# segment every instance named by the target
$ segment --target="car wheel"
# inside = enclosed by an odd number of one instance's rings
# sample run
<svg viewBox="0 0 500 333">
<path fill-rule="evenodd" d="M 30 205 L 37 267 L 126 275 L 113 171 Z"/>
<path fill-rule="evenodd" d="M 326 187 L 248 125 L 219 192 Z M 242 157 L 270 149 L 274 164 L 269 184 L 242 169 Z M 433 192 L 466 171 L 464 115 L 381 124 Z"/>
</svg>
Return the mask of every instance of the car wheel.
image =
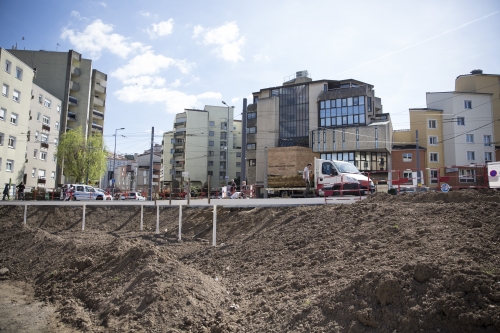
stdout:
<svg viewBox="0 0 500 333">
<path fill-rule="evenodd" d="M 99 196 L 95 199 L 98 200 L 103 200 L 103 197 L 101 196 Z"/>
</svg>

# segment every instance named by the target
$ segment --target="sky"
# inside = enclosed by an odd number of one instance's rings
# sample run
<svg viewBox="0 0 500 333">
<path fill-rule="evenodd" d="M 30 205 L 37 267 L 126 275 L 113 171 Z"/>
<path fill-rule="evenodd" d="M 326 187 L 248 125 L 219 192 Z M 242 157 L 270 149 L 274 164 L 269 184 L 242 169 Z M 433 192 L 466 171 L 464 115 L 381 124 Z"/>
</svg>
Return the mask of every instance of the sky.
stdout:
<svg viewBox="0 0 500 333">
<path fill-rule="evenodd" d="M 115 129 L 124 127 L 116 137 L 117 153 L 141 153 L 150 147 L 151 127 L 155 132 L 155 143 L 161 143 L 163 132 L 172 130 L 174 117 L 185 108 L 203 108 L 205 104 L 223 106 L 222 101 L 235 107 L 235 119 L 241 119 L 243 97 L 251 103 L 251 93 L 269 87 L 282 85 L 285 78 L 306 69 L 313 80 L 328 79 L 354 79 L 374 85 L 376 96 L 382 99 L 383 111 L 391 114 L 394 129 L 409 128 L 408 108 L 425 107 L 425 92 L 453 91 L 455 78 L 477 68 L 488 74 L 500 74 L 500 0 L 346 1 L 327 0 L 299 1 L 198 1 L 142 0 L 74 1 L 53 0 L 39 1 L 3 1 L 0 7 L 0 46 L 9 49 L 17 43 L 18 49 L 57 51 L 76 50 L 85 58 L 93 60 L 93 67 L 108 75 L 104 136 L 109 149 L 114 150 Z"/>
</svg>

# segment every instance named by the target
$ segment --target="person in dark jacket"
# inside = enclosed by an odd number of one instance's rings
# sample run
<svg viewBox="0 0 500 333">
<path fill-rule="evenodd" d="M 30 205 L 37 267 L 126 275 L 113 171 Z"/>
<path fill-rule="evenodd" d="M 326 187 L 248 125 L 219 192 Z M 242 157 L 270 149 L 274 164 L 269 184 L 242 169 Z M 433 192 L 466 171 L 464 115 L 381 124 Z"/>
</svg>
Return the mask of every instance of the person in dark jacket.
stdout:
<svg viewBox="0 0 500 333">
<path fill-rule="evenodd" d="M 20 184 L 15 187 L 18 189 L 18 199 L 20 200 L 24 200 L 24 194 L 25 186 L 23 182 L 20 183 Z"/>
<path fill-rule="evenodd" d="M 10 189 L 10 185 L 8 184 L 6 184 L 4 189 L 3 192 L 3 199 L 1 200 L 5 200 L 6 195 L 9 201 L 10 199 L 9 191 Z"/>
</svg>

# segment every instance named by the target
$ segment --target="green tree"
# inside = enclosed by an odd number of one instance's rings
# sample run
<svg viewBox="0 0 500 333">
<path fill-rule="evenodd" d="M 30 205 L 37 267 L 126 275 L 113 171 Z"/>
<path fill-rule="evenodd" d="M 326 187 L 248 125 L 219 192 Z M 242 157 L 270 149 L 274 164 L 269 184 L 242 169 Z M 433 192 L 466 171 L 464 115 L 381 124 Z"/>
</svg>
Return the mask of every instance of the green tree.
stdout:
<svg viewBox="0 0 500 333">
<path fill-rule="evenodd" d="M 87 176 L 89 180 L 99 180 L 105 173 L 107 160 L 106 155 L 106 151 L 103 138 L 101 134 L 92 134 L 86 140 L 81 127 L 79 127 L 62 134 L 57 150 L 57 158 L 58 164 L 62 169 L 67 180 L 70 179 L 76 183 L 86 182 Z"/>
</svg>

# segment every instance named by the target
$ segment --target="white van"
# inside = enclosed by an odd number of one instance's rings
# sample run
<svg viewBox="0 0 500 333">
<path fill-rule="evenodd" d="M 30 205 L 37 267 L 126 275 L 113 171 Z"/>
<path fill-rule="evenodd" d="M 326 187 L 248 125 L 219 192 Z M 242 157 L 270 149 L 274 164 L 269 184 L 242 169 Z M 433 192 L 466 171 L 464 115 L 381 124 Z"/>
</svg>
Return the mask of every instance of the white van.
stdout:
<svg viewBox="0 0 500 333">
<path fill-rule="evenodd" d="M 73 198 L 72 200 L 82 201 L 91 200 L 104 200 L 105 196 L 105 194 L 97 189 L 96 189 L 91 186 L 83 184 L 67 184 L 67 186 L 68 190 L 72 185 L 73 187 Z"/>
</svg>

